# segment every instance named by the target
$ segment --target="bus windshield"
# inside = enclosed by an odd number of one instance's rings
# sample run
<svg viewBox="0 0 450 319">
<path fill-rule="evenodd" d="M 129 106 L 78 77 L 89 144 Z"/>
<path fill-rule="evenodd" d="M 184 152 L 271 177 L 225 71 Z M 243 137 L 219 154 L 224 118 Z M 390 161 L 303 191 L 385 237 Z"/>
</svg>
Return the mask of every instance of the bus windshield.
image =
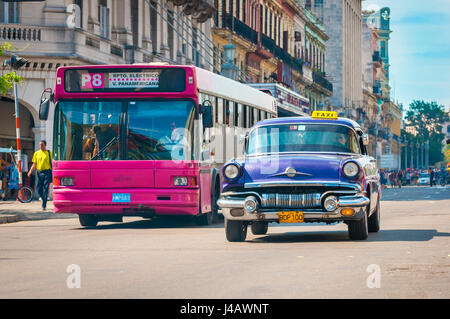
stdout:
<svg viewBox="0 0 450 319">
<path fill-rule="evenodd" d="M 55 115 L 54 142 L 54 160 L 193 160 L 193 130 L 195 114 L 195 107 L 192 100 L 109 100 L 68 100 L 62 101 L 57 104 Z"/>
<path fill-rule="evenodd" d="M 249 138 L 247 154 L 253 155 L 269 153 L 290 152 L 330 152 L 359 153 L 359 149 L 358 140 L 355 134 L 349 127 L 342 125 L 320 124 L 282 124 L 280 125 L 271 125 L 258 127 L 251 132 Z"/>
</svg>

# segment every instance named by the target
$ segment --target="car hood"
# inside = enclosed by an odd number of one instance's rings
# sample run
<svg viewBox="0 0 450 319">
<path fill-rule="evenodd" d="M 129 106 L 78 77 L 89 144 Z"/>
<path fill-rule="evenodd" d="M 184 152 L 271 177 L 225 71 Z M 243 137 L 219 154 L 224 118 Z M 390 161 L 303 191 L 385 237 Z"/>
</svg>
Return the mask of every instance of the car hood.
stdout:
<svg viewBox="0 0 450 319">
<path fill-rule="evenodd" d="M 352 157 L 350 156 L 331 154 L 315 155 L 317 154 L 287 155 L 274 154 L 276 155 L 269 155 L 249 157 L 245 161 L 244 181 L 246 185 L 254 183 L 266 182 L 270 183 L 295 181 L 320 182 L 330 181 L 335 182 L 340 182 L 340 173 L 341 161 Z M 289 177 L 286 173 L 287 169 L 294 169 L 297 173 L 294 177 Z"/>
</svg>

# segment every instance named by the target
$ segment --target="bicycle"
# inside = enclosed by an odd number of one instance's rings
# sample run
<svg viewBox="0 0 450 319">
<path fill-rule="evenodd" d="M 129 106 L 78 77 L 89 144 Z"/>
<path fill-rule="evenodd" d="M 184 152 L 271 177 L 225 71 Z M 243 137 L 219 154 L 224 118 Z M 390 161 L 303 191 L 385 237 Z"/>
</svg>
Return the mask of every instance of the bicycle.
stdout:
<svg viewBox="0 0 450 319">
<path fill-rule="evenodd" d="M 28 186 L 22 185 L 23 186 L 19 187 L 16 195 L 16 199 L 23 203 L 28 203 L 32 201 L 33 200 L 34 192 L 32 188 Z M 0 148 L 0 152 L 5 153 L 9 153 L 11 157 L 12 161 L 11 160 L 10 174 L 13 174 L 14 171 L 17 170 L 17 164 L 15 160 L 14 156 L 12 153 L 12 148 L 7 150 L 1 149 Z M 9 199 L 10 192 L 14 189 L 9 187 L 8 183 L 6 183 L 5 188 L 0 190 L 0 196 L 1 200 L 5 201 Z"/>
</svg>

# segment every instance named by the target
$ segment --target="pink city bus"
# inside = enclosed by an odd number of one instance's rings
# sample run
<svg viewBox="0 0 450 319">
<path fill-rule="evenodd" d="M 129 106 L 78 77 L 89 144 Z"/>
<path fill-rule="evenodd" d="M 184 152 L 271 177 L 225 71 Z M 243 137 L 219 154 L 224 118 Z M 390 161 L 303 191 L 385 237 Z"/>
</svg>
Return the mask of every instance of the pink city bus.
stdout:
<svg viewBox="0 0 450 319">
<path fill-rule="evenodd" d="M 50 101 L 55 103 L 53 118 L 53 201 L 56 213 L 77 213 L 82 226 L 95 227 L 99 221 L 122 221 L 123 216 L 138 216 L 149 218 L 164 215 L 186 215 L 195 216 L 200 224 L 210 224 L 215 221 L 218 211 L 217 200 L 220 194 L 220 167 L 226 161 L 243 153 L 243 147 L 237 136 L 245 133 L 258 120 L 275 117 L 277 113 L 275 99 L 269 95 L 246 85 L 194 66 L 158 64 L 137 64 L 133 65 L 100 65 L 62 67 L 57 70 L 55 90 L 46 89 L 41 100 L 40 118 L 45 121 L 48 117 Z"/>
</svg>

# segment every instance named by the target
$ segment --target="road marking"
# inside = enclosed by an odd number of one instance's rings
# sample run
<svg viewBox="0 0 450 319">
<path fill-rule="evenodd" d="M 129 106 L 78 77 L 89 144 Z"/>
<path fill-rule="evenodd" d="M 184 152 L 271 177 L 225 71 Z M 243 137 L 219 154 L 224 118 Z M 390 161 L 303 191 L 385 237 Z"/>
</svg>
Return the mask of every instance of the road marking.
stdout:
<svg viewBox="0 0 450 319">
<path fill-rule="evenodd" d="M 297 256 L 297 258 L 304 258 L 304 256 Z"/>
</svg>

